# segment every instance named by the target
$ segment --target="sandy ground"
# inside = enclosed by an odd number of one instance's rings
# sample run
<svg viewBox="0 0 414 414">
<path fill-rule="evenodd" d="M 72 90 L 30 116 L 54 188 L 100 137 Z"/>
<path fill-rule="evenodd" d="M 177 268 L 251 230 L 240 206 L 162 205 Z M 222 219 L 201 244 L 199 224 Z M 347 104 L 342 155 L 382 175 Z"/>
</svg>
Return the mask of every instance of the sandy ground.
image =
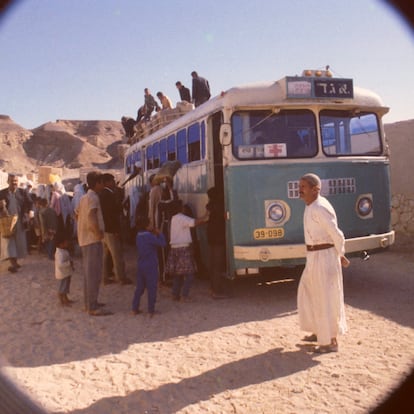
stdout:
<svg viewBox="0 0 414 414">
<path fill-rule="evenodd" d="M 57 302 L 53 263 L 43 256 L 32 254 L 22 261 L 23 267 L 17 274 L 0 272 L 0 352 L 5 361 L 4 371 L 14 379 L 44 407 L 54 413 L 91 414 L 254 413 L 367 413 L 383 399 L 414 366 L 414 238 L 400 237 L 389 250 L 381 254 L 372 255 L 369 261 L 354 258 L 344 273 L 345 298 L 349 332 L 340 339 L 339 353 L 316 355 L 301 339 L 304 334 L 297 329 L 296 292 L 299 278 L 290 272 L 280 272 L 278 280 L 273 283 L 260 283 L 256 280 L 244 280 L 235 284 L 233 299 L 215 301 L 209 297 L 207 281 L 198 278 L 193 289 L 194 303 L 176 303 L 171 300 L 169 288 L 161 287 L 157 307 L 162 312 L 151 319 L 146 313 L 134 317 L 129 312 L 134 286 L 109 285 L 101 288 L 100 298 L 115 315 L 105 317 L 91 317 L 82 312 L 81 263 L 78 257 L 72 282 L 71 297 L 78 301 L 70 308 L 62 308 Z M 133 279 L 135 271 L 134 250 L 129 246 L 126 252 L 128 274 Z"/>
</svg>

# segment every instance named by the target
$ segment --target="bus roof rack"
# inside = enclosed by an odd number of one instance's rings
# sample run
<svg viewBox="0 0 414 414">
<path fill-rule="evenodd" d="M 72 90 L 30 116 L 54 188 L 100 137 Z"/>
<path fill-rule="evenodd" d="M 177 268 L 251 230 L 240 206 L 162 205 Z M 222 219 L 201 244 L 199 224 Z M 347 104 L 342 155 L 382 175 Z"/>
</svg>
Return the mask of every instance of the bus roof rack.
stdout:
<svg viewBox="0 0 414 414">
<path fill-rule="evenodd" d="M 194 109 L 194 105 L 190 103 L 186 102 L 178 102 L 176 108 L 169 109 L 165 109 L 158 112 L 154 115 L 148 121 L 142 120 L 137 123 L 135 127 L 136 132 L 129 142 L 131 145 L 141 140 L 160 129 Z"/>
</svg>

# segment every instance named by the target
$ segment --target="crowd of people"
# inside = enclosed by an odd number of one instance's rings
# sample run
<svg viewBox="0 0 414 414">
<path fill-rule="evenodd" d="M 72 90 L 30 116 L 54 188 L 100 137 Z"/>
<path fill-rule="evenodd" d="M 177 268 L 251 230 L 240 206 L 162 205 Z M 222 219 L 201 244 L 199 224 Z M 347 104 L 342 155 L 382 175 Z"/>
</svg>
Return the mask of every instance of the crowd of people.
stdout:
<svg viewBox="0 0 414 414">
<path fill-rule="evenodd" d="M 115 283 L 128 286 L 133 283 L 127 276 L 125 270 L 124 251 L 125 235 L 130 232 L 137 250 L 137 264 L 136 287 L 131 306 L 132 314 L 140 313 L 140 299 L 146 289 L 148 296 L 148 313 L 154 316 L 157 291 L 160 281 L 172 285 L 172 300 L 190 302 L 190 290 L 194 277 L 201 265 L 200 257 L 196 255 L 197 243 L 194 228 L 210 221 L 217 228 L 213 191 L 209 193 L 210 200 L 205 215 L 200 218 L 194 218 L 190 208 L 182 203 L 173 187 L 173 178 L 168 175 L 160 177 L 153 175 L 150 179 L 151 188 L 143 194 L 137 208 L 133 223 L 125 222 L 125 203 L 123 189 L 116 183 L 114 175 L 93 171 L 86 176 L 86 183 L 77 183 L 69 196 L 60 180 L 48 185 L 39 184 L 35 191 L 31 183 L 23 187 L 19 184 L 19 177 L 15 174 L 8 174 L 8 187 L 0 191 L 0 215 L 17 217 L 12 234 L 1 233 L 1 259 L 9 262 L 8 272 L 17 273 L 22 265 L 17 261 L 25 256 L 31 248 L 54 262 L 58 301 L 63 306 L 70 306 L 73 301 L 69 298 L 71 277 L 73 273 L 73 255 L 77 248 L 82 254 L 84 310 L 91 316 L 101 316 L 113 314 L 98 301 L 100 286 Z M 218 288 L 217 282 L 211 281 L 213 298 L 227 297 Z M 212 275 L 223 277 L 225 263 L 221 260 L 222 269 L 213 269 Z M 220 231 L 210 230 L 209 234 L 216 238 L 218 233 L 224 234 L 224 219 Z M 224 217 L 222 209 L 219 214 Z"/>
<path fill-rule="evenodd" d="M 87 173 L 86 184 L 76 184 L 72 198 L 67 194 L 62 183 L 58 181 L 51 185 L 39 185 L 35 193 L 31 183 L 24 188 L 19 187 L 18 175 L 8 174 L 8 187 L 0 191 L 1 259 L 9 262 L 8 272 L 16 273 L 21 266 L 18 260 L 26 255 L 28 246 L 36 245 L 39 251 L 55 262 L 55 277 L 59 281 L 57 292 L 61 306 L 70 306 L 72 302 L 69 296 L 73 264 L 72 258 L 74 242 L 79 246 L 82 254 L 84 310 L 91 316 L 112 315 L 98 300 L 101 284 L 116 283 L 127 285 L 132 283 L 125 273 L 122 238 L 123 193 L 112 174 L 94 171 Z M 156 312 L 157 292 L 160 280 L 172 279 L 172 301 L 191 301 L 191 286 L 197 269 L 196 238 L 193 231 L 197 225 L 207 224 L 207 238 L 209 246 L 209 272 L 212 297 L 218 299 L 228 297 L 228 287 L 223 276 L 225 269 L 225 239 L 224 204 L 222 192 L 213 187 L 207 191 L 208 201 L 204 216 L 194 218 L 189 205 L 184 205 L 173 188 L 173 178 L 169 175 L 153 175 L 150 179 L 151 188 L 142 194 L 136 209 L 135 222 L 133 226 L 137 258 L 136 285 L 131 304 L 131 310 L 134 315 L 141 313 L 140 304 L 142 295 L 147 291 L 148 314 L 152 317 Z M 321 181 L 317 175 L 310 173 L 301 177 L 299 184 L 299 194 L 306 205 L 304 213 L 304 235 L 307 252 L 306 264 L 298 289 L 298 310 L 300 329 L 312 333 L 302 339 L 309 342 L 318 342 L 315 353 L 338 352 L 337 336 L 347 331 L 341 266 L 346 267 L 350 264 L 344 255 L 345 241 L 343 233 L 338 227 L 335 211 L 327 199 L 320 195 Z M 14 229 L 4 228 L 5 222 Z M 15 221 L 7 221 L 11 216 Z"/>
<path fill-rule="evenodd" d="M 154 111 L 159 112 L 168 109 L 173 109 L 173 105 L 171 99 L 160 90 L 156 95 L 161 104 L 159 104 L 151 93 L 149 89 L 145 87 L 144 92 L 144 104 L 138 109 L 136 118 L 123 116 L 121 120 L 127 139 L 131 138 L 135 135 L 136 127 L 139 123 L 149 121 Z M 193 71 L 191 74 L 192 80 L 192 89 L 191 94 L 189 89 L 183 85 L 181 81 L 177 81 L 175 85 L 179 93 L 181 102 L 192 104 L 197 107 L 209 100 L 211 96 L 209 81 L 203 77 L 199 76 L 197 72 Z"/>
</svg>

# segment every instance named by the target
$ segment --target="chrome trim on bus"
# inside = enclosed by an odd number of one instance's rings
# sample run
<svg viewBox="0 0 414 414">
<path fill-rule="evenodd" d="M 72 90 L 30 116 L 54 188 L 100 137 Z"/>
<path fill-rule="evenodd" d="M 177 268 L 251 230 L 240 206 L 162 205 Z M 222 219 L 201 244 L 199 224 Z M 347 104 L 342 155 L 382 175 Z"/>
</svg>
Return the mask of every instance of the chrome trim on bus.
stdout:
<svg viewBox="0 0 414 414">
<path fill-rule="evenodd" d="M 287 244 L 285 245 L 240 246 L 234 246 L 233 250 L 235 259 L 244 260 L 259 260 L 265 262 L 271 260 L 296 259 L 306 257 L 306 248 L 304 244 Z M 348 253 L 385 248 L 393 244 L 395 240 L 395 231 L 391 231 L 386 233 L 354 238 L 350 239 L 346 239 L 345 244 L 346 253 Z"/>
</svg>

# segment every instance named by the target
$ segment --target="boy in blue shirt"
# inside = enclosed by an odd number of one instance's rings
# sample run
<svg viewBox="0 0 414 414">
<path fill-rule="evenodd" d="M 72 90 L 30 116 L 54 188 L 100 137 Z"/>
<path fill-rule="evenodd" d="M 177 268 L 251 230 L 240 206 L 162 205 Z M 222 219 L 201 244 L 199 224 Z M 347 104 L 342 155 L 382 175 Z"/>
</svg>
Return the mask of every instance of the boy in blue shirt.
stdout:
<svg viewBox="0 0 414 414">
<path fill-rule="evenodd" d="M 134 315 L 141 313 L 139 307 L 142 294 L 147 288 L 148 300 L 148 312 L 151 317 L 155 314 L 155 306 L 157 295 L 157 288 L 159 271 L 158 266 L 158 248 L 166 246 L 166 241 L 164 235 L 157 230 L 150 231 L 150 223 L 148 217 L 141 217 L 137 224 L 137 229 L 136 244 L 138 256 L 137 261 L 137 282 L 132 304 L 132 312 Z"/>
</svg>

